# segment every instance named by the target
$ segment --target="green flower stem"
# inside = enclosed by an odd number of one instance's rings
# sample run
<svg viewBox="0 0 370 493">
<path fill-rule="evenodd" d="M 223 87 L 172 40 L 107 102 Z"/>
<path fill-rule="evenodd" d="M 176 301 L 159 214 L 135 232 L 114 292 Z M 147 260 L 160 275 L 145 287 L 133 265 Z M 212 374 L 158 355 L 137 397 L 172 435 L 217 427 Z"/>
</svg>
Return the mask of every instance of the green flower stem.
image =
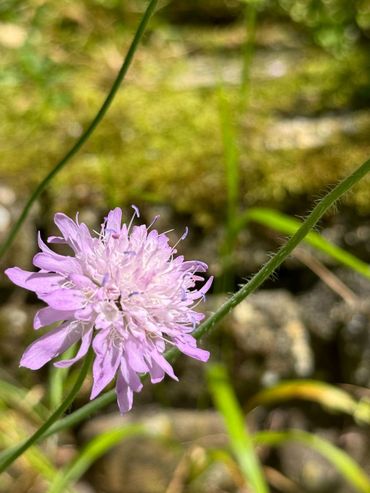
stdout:
<svg viewBox="0 0 370 493">
<path fill-rule="evenodd" d="M 277 269 L 317 223 L 331 206 L 344 194 L 370 171 L 370 159 L 363 164 L 351 175 L 346 178 L 341 182 L 317 204 L 313 210 L 298 230 L 266 264 L 235 294 L 226 302 L 212 315 L 194 331 L 193 335 L 198 339 L 208 332 L 239 303 L 252 293 Z M 43 427 L 43 432 L 38 434 L 36 440 L 40 439 L 75 425 L 84 420 L 97 411 L 112 403 L 116 398 L 115 390 L 110 390 L 73 413 L 66 417 L 54 423 L 50 427 Z M 180 352 L 176 349 L 170 349 L 166 354 L 166 358 L 172 362 Z M 3 457 L 4 456 L 0 456 L 0 464 Z M 13 450 L 4 452 L 8 454 Z"/>
<path fill-rule="evenodd" d="M 110 90 L 97 114 L 88 127 L 78 140 L 59 162 L 58 162 L 45 178 L 41 181 L 31 195 L 23 209 L 18 219 L 0 247 L 0 259 L 3 257 L 13 242 L 18 232 L 28 215 L 33 204 L 52 180 L 65 166 L 79 150 L 92 134 L 107 112 L 121 84 L 125 77 L 133 59 L 135 53 L 141 40 L 150 18 L 156 7 L 158 0 L 150 0 L 150 1 L 138 27 L 122 65 L 114 82 Z"/>
<path fill-rule="evenodd" d="M 352 174 L 347 177 L 320 200 L 297 231 L 246 284 L 229 299 L 212 315 L 193 332 L 194 336 L 199 339 L 208 332 L 237 305 L 264 283 L 276 270 L 315 226 L 330 207 L 367 174 L 370 170 L 370 158 Z M 169 357 L 172 357 L 173 349 L 168 352 Z"/>
<path fill-rule="evenodd" d="M 30 447 L 40 439 L 50 427 L 54 423 L 60 418 L 73 402 L 81 387 L 90 368 L 93 355 L 93 351 L 90 351 L 84 361 L 83 365 L 73 386 L 69 393 L 60 406 L 56 410 L 34 434 L 29 438 L 17 446 L 4 452 L 0 457 L 0 473 L 2 472 Z"/>
</svg>

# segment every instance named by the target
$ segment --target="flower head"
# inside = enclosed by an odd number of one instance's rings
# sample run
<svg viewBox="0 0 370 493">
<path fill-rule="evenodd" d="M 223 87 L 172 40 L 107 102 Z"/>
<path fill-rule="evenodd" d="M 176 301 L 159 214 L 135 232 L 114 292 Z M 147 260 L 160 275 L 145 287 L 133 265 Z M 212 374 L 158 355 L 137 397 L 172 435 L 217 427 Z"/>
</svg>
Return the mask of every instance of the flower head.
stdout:
<svg viewBox="0 0 370 493">
<path fill-rule="evenodd" d="M 195 338 L 190 334 L 205 316 L 193 309 L 203 298 L 213 282 L 211 277 L 197 290 L 196 283 L 204 280 L 202 275 L 207 269 L 207 265 L 199 261 L 185 261 L 183 256 L 176 256 L 176 248 L 170 246 L 168 236 L 144 225 L 137 226 L 122 224 L 122 210 L 117 208 L 109 212 L 98 235 L 92 236 L 86 225 L 73 220 L 61 213 L 55 214 L 55 222 L 63 236 L 49 238 L 48 243 L 63 243 L 69 245 L 75 256 L 65 256 L 54 252 L 44 243 L 39 235 L 38 242 L 41 252 L 35 255 L 33 262 L 40 271 L 32 273 L 16 267 L 5 270 L 6 274 L 15 284 L 35 292 L 39 299 L 48 304 L 36 313 L 34 320 L 35 329 L 59 322 L 57 326 L 30 345 L 23 354 L 20 365 L 35 370 L 66 351 L 74 343 L 82 341 L 75 358 L 54 363 L 56 367 L 68 367 L 85 356 L 91 346 L 95 353 L 91 399 L 95 398 L 116 376 L 116 388 L 118 404 L 122 413 L 132 408 L 133 392 L 139 392 L 142 387 L 140 374 L 149 373 L 152 383 L 160 382 L 166 374 L 177 380 L 172 367 L 162 354 L 168 346 L 176 346 L 182 353 L 202 361 L 207 361 L 210 353 L 197 347 Z M 134 206 L 134 217 L 140 214 Z"/>
</svg>

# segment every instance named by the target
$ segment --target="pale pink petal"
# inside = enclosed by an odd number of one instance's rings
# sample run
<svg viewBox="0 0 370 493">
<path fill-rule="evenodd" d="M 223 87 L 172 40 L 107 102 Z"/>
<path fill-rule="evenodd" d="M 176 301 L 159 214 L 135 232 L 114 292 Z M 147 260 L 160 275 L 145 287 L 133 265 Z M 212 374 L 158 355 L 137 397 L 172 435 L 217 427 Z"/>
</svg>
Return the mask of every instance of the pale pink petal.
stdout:
<svg viewBox="0 0 370 493">
<path fill-rule="evenodd" d="M 27 348 L 22 357 L 19 365 L 34 370 L 39 369 L 55 357 L 58 356 L 64 352 L 72 345 L 80 339 L 82 332 L 81 328 L 72 323 L 66 323 L 52 330 L 35 341 Z"/>
<path fill-rule="evenodd" d="M 122 219 L 122 210 L 118 207 L 108 213 L 106 224 L 105 227 L 105 231 L 118 234 L 120 232 Z"/>
<path fill-rule="evenodd" d="M 177 381 L 179 381 L 177 377 L 174 373 L 172 366 L 170 364 L 162 355 L 155 351 L 152 351 L 150 355 L 153 361 L 159 365 L 171 378 Z"/>
<path fill-rule="evenodd" d="M 143 353 L 142 349 L 136 342 L 129 338 L 125 345 L 125 350 L 129 366 L 135 371 L 140 373 L 144 373 L 148 371 L 148 366 L 143 357 Z"/>
<path fill-rule="evenodd" d="M 119 351 L 115 348 L 110 348 L 106 350 L 105 355 L 97 354 L 93 365 L 93 385 L 91 393 L 90 399 L 94 399 L 113 379 L 115 376 L 120 363 L 120 356 Z"/>
<path fill-rule="evenodd" d="M 93 330 L 91 327 L 90 329 L 86 331 L 82 337 L 81 345 L 75 357 L 70 359 L 62 360 L 54 363 L 54 367 L 64 368 L 72 366 L 72 365 L 86 355 L 91 345 L 92 338 L 93 334 Z"/>
<path fill-rule="evenodd" d="M 159 365 L 159 364 L 152 360 L 151 365 L 151 366 L 149 370 L 150 378 L 151 376 L 151 381 L 153 384 L 161 382 L 164 379 L 165 375 L 165 371 Z"/>
<path fill-rule="evenodd" d="M 119 408 L 121 415 L 131 410 L 133 403 L 133 391 L 130 387 L 125 381 L 121 374 L 119 372 L 117 379 L 116 386 L 117 400 Z"/>
<path fill-rule="evenodd" d="M 210 354 L 208 351 L 202 349 L 195 346 L 192 346 L 179 341 L 176 341 L 176 345 L 181 352 L 195 359 L 199 360 L 203 362 L 207 362 L 209 358 Z"/>
<path fill-rule="evenodd" d="M 140 379 L 135 371 L 128 365 L 125 357 L 122 357 L 121 360 L 120 371 L 125 381 L 135 392 L 139 392 L 142 389 L 143 385 Z"/>
<path fill-rule="evenodd" d="M 60 321 L 70 320 L 73 316 L 74 311 L 67 311 L 57 310 L 50 307 L 46 307 L 39 310 L 36 314 L 34 318 L 34 329 L 38 329 L 54 323 Z"/>
<path fill-rule="evenodd" d="M 61 310 L 65 311 L 76 310 L 81 309 L 86 300 L 86 299 L 83 295 L 79 290 L 63 288 L 64 289 L 58 289 L 50 293 L 39 295 L 39 298 L 47 303 L 53 308 L 57 310 Z"/>
<path fill-rule="evenodd" d="M 79 226 L 69 217 L 62 213 L 57 213 L 54 217 L 54 221 L 57 226 L 61 232 L 63 236 L 69 245 L 73 248 L 75 252 L 79 251 L 80 245 L 81 240 L 79 236 Z"/>
<path fill-rule="evenodd" d="M 58 273 L 67 275 L 73 273 L 82 273 L 81 266 L 77 259 L 67 256 L 57 256 L 59 255 L 52 256 L 49 254 L 43 253 L 39 253 L 34 256 L 33 260 L 33 264 L 37 267 L 44 270 Z"/>
<path fill-rule="evenodd" d="M 59 288 L 59 283 L 63 281 L 63 277 L 57 274 L 52 273 L 38 272 L 33 272 L 25 271 L 17 267 L 12 268 L 8 268 L 5 273 L 12 282 L 17 285 L 24 288 L 32 291 L 41 292 L 47 292 Z"/>
</svg>

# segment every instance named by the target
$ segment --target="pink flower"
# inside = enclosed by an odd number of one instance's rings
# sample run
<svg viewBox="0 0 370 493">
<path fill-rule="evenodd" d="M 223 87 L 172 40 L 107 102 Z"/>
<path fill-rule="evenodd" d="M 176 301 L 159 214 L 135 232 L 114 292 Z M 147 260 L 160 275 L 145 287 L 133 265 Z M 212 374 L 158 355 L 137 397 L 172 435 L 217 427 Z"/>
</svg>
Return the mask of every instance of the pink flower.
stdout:
<svg viewBox="0 0 370 493">
<path fill-rule="evenodd" d="M 59 322 L 57 326 L 30 345 L 23 354 L 20 365 L 34 370 L 38 369 L 59 355 L 76 342 L 82 341 L 75 358 L 54 363 L 56 367 L 68 367 L 85 356 L 91 345 L 95 353 L 91 399 L 95 398 L 116 376 L 116 389 L 119 408 L 122 413 L 132 409 L 133 393 L 142 390 L 140 374 L 149 373 L 152 383 L 160 382 L 166 374 L 177 380 L 172 367 L 162 354 L 168 346 L 175 346 L 184 354 L 202 361 L 207 361 L 210 353 L 197 347 L 196 341 L 190 334 L 205 316 L 194 310 L 196 304 L 203 299 L 212 282 L 212 277 L 198 290 L 195 283 L 205 279 L 197 273 L 205 273 L 208 265 L 199 261 L 184 261 L 183 256 L 175 256 L 176 248 L 170 246 L 168 236 L 144 225 L 131 227 L 135 215 L 139 217 L 138 209 L 134 207 L 135 213 L 129 225 L 121 224 L 122 212 L 118 207 L 109 213 L 97 237 L 92 237 L 86 225 L 73 220 L 61 213 L 55 214 L 55 222 L 62 233 L 62 237 L 49 237 L 48 243 L 64 243 L 72 248 L 75 256 L 66 256 L 55 253 L 39 237 L 38 241 L 41 252 L 35 255 L 33 262 L 40 271 L 33 273 L 15 267 L 6 270 L 7 276 L 17 285 L 35 292 L 47 305 L 36 313 L 34 320 L 35 329 Z"/>
</svg>

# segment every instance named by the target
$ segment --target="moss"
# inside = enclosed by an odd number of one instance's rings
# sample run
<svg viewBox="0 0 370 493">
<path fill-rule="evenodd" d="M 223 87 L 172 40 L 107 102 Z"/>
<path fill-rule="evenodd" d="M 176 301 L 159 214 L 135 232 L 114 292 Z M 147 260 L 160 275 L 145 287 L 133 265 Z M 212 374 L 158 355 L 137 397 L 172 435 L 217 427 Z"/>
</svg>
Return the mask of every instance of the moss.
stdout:
<svg viewBox="0 0 370 493">
<path fill-rule="evenodd" d="M 174 82 L 193 69 L 194 56 L 183 57 L 194 36 L 190 29 L 178 30 L 175 37 L 166 26 L 141 49 L 124 88 L 117 97 L 107 116 L 90 141 L 53 183 L 52 190 L 55 207 L 72 211 L 83 198 L 103 208 L 107 205 L 151 201 L 169 203 L 179 212 L 193 214 L 197 222 L 207 226 L 217 222 L 224 213 L 226 199 L 222 140 L 220 130 L 217 91 L 217 69 L 213 86 L 204 87 L 194 84 L 185 89 Z M 365 159 L 370 151 L 366 130 L 349 137 L 343 134 L 336 135 L 324 146 L 311 149 L 268 149 L 269 129 L 274 122 L 300 115 L 312 118 L 328 112 L 335 113 L 348 111 L 359 88 L 368 84 L 363 53 L 359 49 L 345 62 L 331 57 L 318 49 L 307 46 L 287 53 L 289 69 L 284 76 L 276 78 L 267 77 L 252 81 L 251 103 L 248 112 L 239 118 L 240 102 L 237 86 L 231 85 L 226 88 L 231 110 L 240 124 L 241 208 L 264 202 L 284 209 L 299 197 L 314 196 Z M 63 154 L 90 120 L 103 99 L 120 62 L 118 47 L 111 41 L 96 42 L 90 39 L 83 61 L 68 45 L 69 55 L 53 66 L 55 85 L 45 89 L 44 81 L 27 79 L 27 86 L 3 84 L 0 97 L 3 109 L 0 143 L 3 152 L 0 170 L 4 182 L 15 188 L 21 196 L 25 195 Z M 214 51 L 215 32 L 199 29 L 192 32 L 204 47 L 198 56 L 215 57 L 214 66 L 220 66 L 218 50 Z M 362 211 L 370 211 L 370 202 L 366 193 L 367 182 L 363 182 L 345 201 Z M 230 39 L 229 47 L 236 60 L 240 53 L 240 46 L 231 40 L 240 39 L 240 27 L 225 28 L 220 36 L 224 40 Z M 9 58 L 1 63 L 9 68 Z M 346 75 L 348 83 L 342 84 Z M 80 42 L 85 34 L 82 29 Z"/>
</svg>

